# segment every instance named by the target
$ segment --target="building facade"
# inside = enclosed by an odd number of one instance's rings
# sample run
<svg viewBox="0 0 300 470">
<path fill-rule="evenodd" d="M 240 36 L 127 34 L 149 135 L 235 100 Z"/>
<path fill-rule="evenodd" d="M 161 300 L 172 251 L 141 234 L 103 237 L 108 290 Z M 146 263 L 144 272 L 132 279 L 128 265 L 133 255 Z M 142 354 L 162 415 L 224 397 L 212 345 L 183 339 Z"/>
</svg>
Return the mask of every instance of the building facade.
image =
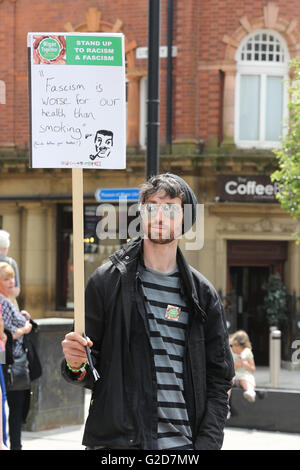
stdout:
<svg viewBox="0 0 300 470">
<path fill-rule="evenodd" d="M 277 161 L 272 150 L 278 146 L 286 128 L 284 124 L 287 114 L 287 86 L 284 80 L 289 77 L 289 60 L 300 55 L 300 11 L 296 2 L 249 0 L 173 1 L 161 0 L 160 102 L 160 172 L 169 171 L 183 176 L 193 188 L 204 208 L 203 227 L 203 244 L 189 245 L 186 239 L 180 243 L 188 261 L 214 284 L 224 300 L 230 332 L 242 327 L 249 332 L 259 363 L 266 364 L 268 359 L 268 327 L 262 307 L 264 293 L 262 286 L 271 273 L 279 272 L 291 298 L 284 357 L 287 362 L 292 353 L 290 345 L 300 332 L 300 249 L 292 235 L 300 226 L 281 208 L 276 199 L 277 186 L 269 180 Z M 85 278 L 128 238 L 128 232 L 115 239 L 98 240 L 96 230 L 99 219 L 95 192 L 101 188 L 136 188 L 145 180 L 147 88 L 148 2 L 67 0 L 63 1 L 1 0 L 0 5 L 0 227 L 10 232 L 12 241 L 9 254 L 17 260 L 20 268 L 22 285 L 20 303 L 37 318 L 73 316 L 72 206 L 72 183 L 70 170 L 60 169 L 29 169 L 29 116 L 26 36 L 28 32 L 121 32 L 125 34 L 127 95 L 127 170 L 84 170 Z M 167 60 L 167 41 L 172 40 L 172 62 Z M 119 224 L 123 212 L 111 201 L 117 211 Z M 167 99 L 171 86 L 172 100 Z"/>
</svg>

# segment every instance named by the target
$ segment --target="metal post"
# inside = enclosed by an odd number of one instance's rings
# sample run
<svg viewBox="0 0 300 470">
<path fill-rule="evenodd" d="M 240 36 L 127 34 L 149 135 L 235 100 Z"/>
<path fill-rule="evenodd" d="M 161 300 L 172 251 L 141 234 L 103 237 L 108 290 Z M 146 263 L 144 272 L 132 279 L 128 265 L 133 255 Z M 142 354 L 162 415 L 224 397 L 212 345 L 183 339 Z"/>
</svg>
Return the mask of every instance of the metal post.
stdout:
<svg viewBox="0 0 300 470">
<path fill-rule="evenodd" d="M 168 153 L 172 153 L 172 47 L 173 25 L 173 0 L 167 0 L 167 44 L 168 48 L 167 65 L 167 89 L 166 93 L 167 97 L 167 104 L 166 111 L 167 109 L 166 124 L 166 140 L 168 149 Z"/>
<path fill-rule="evenodd" d="M 147 103 L 148 107 L 147 112 L 147 147 L 146 170 L 146 178 L 149 179 L 150 177 L 159 173 L 159 105 L 160 101 L 159 97 L 160 77 L 159 54 L 160 42 L 160 0 L 149 0 L 148 3 L 148 99 Z"/>
<path fill-rule="evenodd" d="M 270 382 L 272 387 L 279 387 L 280 377 L 281 355 L 281 331 L 277 330 L 273 330 L 271 333 L 270 364 Z"/>
<path fill-rule="evenodd" d="M 272 339 L 271 341 L 272 337 L 272 332 L 278 329 L 277 328 L 276 326 L 270 326 L 269 329 L 269 366 L 270 368 L 271 360 L 271 351 Z"/>
</svg>

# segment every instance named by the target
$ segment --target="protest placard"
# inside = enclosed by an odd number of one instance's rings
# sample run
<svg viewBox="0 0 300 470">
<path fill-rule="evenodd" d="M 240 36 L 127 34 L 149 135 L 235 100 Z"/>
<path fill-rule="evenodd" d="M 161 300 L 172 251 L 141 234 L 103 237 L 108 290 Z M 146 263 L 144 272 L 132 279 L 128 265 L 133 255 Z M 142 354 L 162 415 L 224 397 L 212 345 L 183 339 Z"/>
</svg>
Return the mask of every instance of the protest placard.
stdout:
<svg viewBox="0 0 300 470">
<path fill-rule="evenodd" d="M 84 264 L 83 235 L 83 169 L 124 169 L 126 165 L 126 105 L 124 36 L 120 33 L 29 33 L 27 37 L 29 73 L 30 135 L 30 163 L 32 168 L 72 168 L 73 238 L 74 288 L 74 315 L 75 331 L 83 334 L 85 330 L 84 311 Z"/>
<path fill-rule="evenodd" d="M 29 33 L 28 38 L 30 73 L 31 135 L 31 168 L 84 168 L 121 169 L 125 168 L 126 140 L 126 112 L 124 39 L 122 34 L 35 33 Z"/>
</svg>

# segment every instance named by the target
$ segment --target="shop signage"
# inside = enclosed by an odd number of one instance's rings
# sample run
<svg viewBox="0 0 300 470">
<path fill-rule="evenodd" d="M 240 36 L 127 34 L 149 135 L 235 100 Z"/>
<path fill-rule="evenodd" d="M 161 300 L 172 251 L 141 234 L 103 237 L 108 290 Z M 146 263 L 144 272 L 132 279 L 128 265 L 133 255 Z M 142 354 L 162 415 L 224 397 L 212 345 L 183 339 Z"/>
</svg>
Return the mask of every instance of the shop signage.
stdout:
<svg viewBox="0 0 300 470">
<path fill-rule="evenodd" d="M 220 201 L 258 202 L 270 202 L 272 203 L 277 202 L 276 194 L 280 191 L 280 182 L 272 182 L 268 176 L 258 175 L 225 175 L 218 177 L 218 196 Z"/>
<path fill-rule="evenodd" d="M 98 188 L 95 193 L 95 199 L 99 202 L 117 202 L 120 200 L 134 201 L 138 201 L 140 192 L 139 188 L 108 188 L 104 189 Z"/>
</svg>

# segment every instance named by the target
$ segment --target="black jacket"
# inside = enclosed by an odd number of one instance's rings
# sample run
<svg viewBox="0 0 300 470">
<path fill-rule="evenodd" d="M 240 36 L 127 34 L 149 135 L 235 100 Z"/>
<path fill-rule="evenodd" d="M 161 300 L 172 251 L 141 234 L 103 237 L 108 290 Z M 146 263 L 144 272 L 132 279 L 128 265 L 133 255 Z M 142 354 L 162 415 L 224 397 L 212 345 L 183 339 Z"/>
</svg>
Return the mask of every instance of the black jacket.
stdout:
<svg viewBox="0 0 300 470">
<path fill-rule="evenodd" d="M 142 243 L 140 239 L 134 239 L 110 257 L 111 261 L 98 268 L 90 278 L 86 290 L 86 334 L 94 343 L 92 350 L 96 367 L 101 377 L 95 384 L 90 369 L 82 383 L 93 391 L 83 439 L 83 444 L 89 446 L 103 446 L 118 448 L 156 449 L 157 415 L 156 384 L 152 352 L 147 328 L 143 315 L 144 303 L 140 288 L 139 273 L 137 269 L 142 250 Z M 182 280 L 182 290 L 191 312 L 187 331 L 183 366 L 184 370 L 184 390 L 195 450 L 220 449 L 223 441 L 223 429 L 225 425 L 227 413 L 227 392 L 230 388 L 234 372 L 232 357 L 229 347 L 223 307 L 214 287 L 197 271 L 188 265 L 180 250 L 178 249 L 177 261 Z M 62 375 L 73 384 L 72 374 L 62 362 Z"/>
</svg>

